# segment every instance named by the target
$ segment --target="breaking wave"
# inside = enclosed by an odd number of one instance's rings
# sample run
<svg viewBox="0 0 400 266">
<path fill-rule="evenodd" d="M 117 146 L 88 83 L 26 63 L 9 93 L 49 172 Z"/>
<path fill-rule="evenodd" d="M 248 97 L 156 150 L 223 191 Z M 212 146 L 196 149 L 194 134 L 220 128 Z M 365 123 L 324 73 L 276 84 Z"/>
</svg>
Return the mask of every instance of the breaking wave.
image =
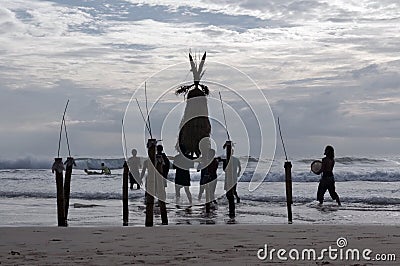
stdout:
<svg viewBox="0 0 400 266">
<path fill-rule="evenodd" d="M 26 158 L 21 158 L 13 160 L 5 159 L 0 158 L 0 169 L 47 169 L 51 168 L 52 162 L 49 160 L 42 160 L 29 157 L 24 157 Z"/>
<path fill-rule="evenodd" d="M 339 158 L 335 158 L 335 162 L 341 164 L 347 165 L 352 164 L 377 164 L 387 162 L 387 160 L 383 159 L 366 158 L 360 157 L 337 157 Z M 307 164 L 311 164 L 315 159 L 301 159 L 296 162 L 298 162 Z"/>
<path fill-rule="evenodd" d="M 340 197 L 342 202 L 351 203 L 355 203 L 375 205 L 400 205 L 400 198 L 377 197 L 365 198 Z M 245 195 L 241 195 L 241 199 L 248 201 L 264 202 L 279 203 L 286 204 L 286 197 L 282 196 L 261 196 Z M 308 203 L 315 202 L 315 197 L 298 197 L 294 196 L 293 199 L 294 203 L 304 203 L 302 204 Z"/>
<path fill-rule="evenodd" d="M 396 172 L 389 172 L 381 170 L 376 170 L 369 172 L 353 172 L 349 171 L 335 172 L 335 181 L 339 182 L 352 181 L 365 181 L 388 182 L 400 182 L 400 171 Z M 319 182 L 320 176 L 305 171 L 303 172 L 297 171 L 299 172 L 292 172 L 292 182 Z M 264 182 L 284 182 L 285 180 L 284 172 L 276 172 L 270 171 L 264 178 Z M 246 171 L 242 176 L 238 182 L 250 182 L 253 176 L 254 172 L 250 171 Z"/>
</svg>

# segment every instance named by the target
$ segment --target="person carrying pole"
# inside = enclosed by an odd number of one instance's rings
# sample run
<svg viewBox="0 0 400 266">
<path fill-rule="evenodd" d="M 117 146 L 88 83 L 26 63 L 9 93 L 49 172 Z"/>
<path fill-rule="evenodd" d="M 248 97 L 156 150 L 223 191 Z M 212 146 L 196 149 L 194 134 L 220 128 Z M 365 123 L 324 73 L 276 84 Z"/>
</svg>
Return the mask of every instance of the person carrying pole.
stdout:
<svg viewBox="0 0 400 266">
<path fill-rule="evenodd" d="M 235 196 L 234 196 L 236 189 L 237 181 L 241 171 L 241 167 L 239 159 L 233 156 L 233 152 L 232 145 L 231 141 L 228 141 L 224 144 L 227 150 L 227 154 L 226 163 L 223 168 L 225 172 L 225 179 L 224 188 L 226 192 L 226 196 L 228 200 L 229 206 L 229 216 L 232 220 L 235 216 L 235 201 L 234 203 Z"/>
<path fill-rule="evenodd" d="M 158 200 L 158 203 L 160 207 L 161 216 L 163 225 L 167 225 L 168 221 L 166 207 L 166 193 L 165 189 L 166 185 L 166 180 L 163 175 L 163 171 L 165 164 L 162 154 L 156 154 L 156 139 L 149 139 L 147 147 L 148 147 L 148 154 L 149 158 L 145 160 L 143 166 L 140 179 L 142 180 L 147 170 L 145 186 L 146 194 L 145 192 L 146 202 L 146 216 L 145 227 L 153 226 L 153 216 L 154 200 L 155 196 Z"/>
</svg>

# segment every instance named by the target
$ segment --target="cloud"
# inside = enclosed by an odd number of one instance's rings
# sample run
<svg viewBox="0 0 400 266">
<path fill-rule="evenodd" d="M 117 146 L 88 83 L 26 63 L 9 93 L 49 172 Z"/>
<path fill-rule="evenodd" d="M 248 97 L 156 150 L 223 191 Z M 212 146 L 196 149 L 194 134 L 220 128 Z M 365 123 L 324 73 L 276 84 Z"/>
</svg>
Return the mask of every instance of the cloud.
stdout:
<svg viewBox="0 0 400 266">
<path fill-rule="evenodd" d="M 349 153 L 354 151 L 353 146 L 367 153 L 392 153 L 399 140 L 398 116 L 399 106 L 400 62 L 396 56 L 399 52 L 399 2 L 394 0 L 375 1 L 365 0 L 355 3 L 347 1 L 263 1 L 259 0 L 219 1 L 214 0 L 192 1 L 161 0 L 71 1 L 60 0 L 44 1 L 6 0 L 0 8 L 0 52 L 2 59 L 0 70 L 1 151 L 18 157 L 29 153 L 46 155 L 53 154 L 54 148 L 49 143 L 57 143 L 58 124 L 66 99 L 71 99 L 68 115 L 72 135 L 80 154 L 120 154 L 120 122 L 125 108 L 134 90 L 153 74 L 172 64 L 185 63 L 179 67 L 159 75 L 163 82 L 155 79 L 149 85 L 149 98 L 152 102 L 165 90 L 183 81 L 191 79 L 187 59 L 188 49 L 208 52 L 206 78 L 239 88 L 251 94 L 255 88 L 244 84 L 237 77 L 211 63 L 220 62 L 232 65 L 243 71 L 256 81 L 272 105 L 275 115 L 279 115 L 287 126 L 288 138 L 298 154 L 314 152 L 316 148 L 302 140 L 318 139 L 318 146 L 328 140 L 334 142 Z M 374 138 L 383 138 L 382 148 L 370 144 Z M 162 113 L 158 113 L 154 118 L 154 125 L 162 122 Z M 252 104 L 262 106 L 264 99 L 255 99 Z M 136 96 L 142 103 L 144 96 L 142 92 Z M 239 110 L 245 106 L 232 104 Z M 171 95 L 170 103 L 177 103 Z M 137 137 L 139 133 L 133 131 L 132 136 Z"/>
<path fill-rule="evenodd" d="M 304 80 L 290 82 L 284 91 L 286 99 L 273 102 L 272 107 L 276 116 L 281 116 L 281 122 L 285 124 L 285 133 L 291 143 L 298 152 L 299 147 L 298 138 L 304 135 L 305 143 L 309 142 L 310 146 L 304 145 L 303 153 L 311 152 L 315 146 L 322 146 L 330 143 L 340 148 L 344 154 L 366 154 L 370 153 L 381 154 L 395 154 L 395 148 L 390 146 L 390 143 L 394 144 L 400 141 L 400 122 L 398 115 L 400 108 L 399 77 L 398 73 L 387 71 L 391 68 L 391 64 L 372 65 L 357 69 L 336 77 L 329 77 L 326 86 L 308 87 L 309 81 L 304 84 Z M 378 138 L 382 145 L 374 144 Z M 318 81 L 323 85 L 323 77 Z M 290 94 L 294 97 L 286 97 Z"/>
</svg>

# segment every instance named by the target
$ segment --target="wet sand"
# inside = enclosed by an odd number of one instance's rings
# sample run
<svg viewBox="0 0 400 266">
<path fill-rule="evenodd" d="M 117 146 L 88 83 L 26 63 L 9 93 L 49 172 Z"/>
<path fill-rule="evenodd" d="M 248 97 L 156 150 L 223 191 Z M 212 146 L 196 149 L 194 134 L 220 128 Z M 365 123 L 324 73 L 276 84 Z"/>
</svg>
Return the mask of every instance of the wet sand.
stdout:
<svg viewBox="0 0 400 266">
<path fill-rule="evenodd" d="M 264 252 L 259 250 L 267 245 L 268 255 L 272 249 L 285 249 L 286 253 L 281 255 L 286 261 L 278 258 L 276 251 L 272 254 L 273 265 L 397 265 L 394 261 L 379 262 L 375 260 L 367 261 L 362 256 L 362 251 L 369 248 L 373 251 L 367 256 L 374 260 L 377 253 L 395 254 L 398 263 L 400 259 L 400 226 L 320 225 L 203 225 L 199 226 L 158 226 L 150 228 L 140 227 L 72 227 L 68 228 L 46 227 L 6 227 L 0 228 L 0 265 L 118 265 L 142 264 L 163 265 L 190 265 L 194 264 L 227 265 L 259 265 L 271 263 L 271 257 L 261 261 L 256 255 L 264 256 Z M 324 258 L 318 259 L 322 250 L 330 247 L 337 250 L 338 259 L 340 249 L 344 255 L 347 249 L 359 249 L 361 260 L 354 260 L 351 256 L 349 260 L 331 259 L 328 253 L 324 253 Z M 303 249 L 316 249 L 316 260 L 301 259 Z M 337 239 L 344 236 L 348 245 L 338 249 Z M 296 252 L 288 253 L 294 248 L 300 251 L 300 260 L 293 260 L 296 256 Z"/>
</svg>

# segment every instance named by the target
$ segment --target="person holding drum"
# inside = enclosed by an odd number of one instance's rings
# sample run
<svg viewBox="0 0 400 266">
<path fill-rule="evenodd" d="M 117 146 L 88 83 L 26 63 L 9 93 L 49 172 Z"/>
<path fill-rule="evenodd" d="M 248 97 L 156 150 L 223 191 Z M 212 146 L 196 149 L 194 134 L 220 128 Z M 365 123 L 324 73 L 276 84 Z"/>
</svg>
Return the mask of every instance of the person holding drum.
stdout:
<svg viewBox="0 0 400 266">
<path fill-rule="evenodd" d="M 322 174 L 319 184 L 317 194 L 317 199 L 322 206 L 324 199 L 324 195 L 327 189 L 333 201 L 335 199 L 339 206 L 341 206 L 340 198 L 339 197 L 335 190 L 335 182 L 333 172 L 335 162 L 334 157 L 334 149 L 331 145 L 326 146 L 324 154 L 326 156 L 320 161 L 314 161 L 311 166 L 311 170 L 316 174 Z"/>
</svg>

